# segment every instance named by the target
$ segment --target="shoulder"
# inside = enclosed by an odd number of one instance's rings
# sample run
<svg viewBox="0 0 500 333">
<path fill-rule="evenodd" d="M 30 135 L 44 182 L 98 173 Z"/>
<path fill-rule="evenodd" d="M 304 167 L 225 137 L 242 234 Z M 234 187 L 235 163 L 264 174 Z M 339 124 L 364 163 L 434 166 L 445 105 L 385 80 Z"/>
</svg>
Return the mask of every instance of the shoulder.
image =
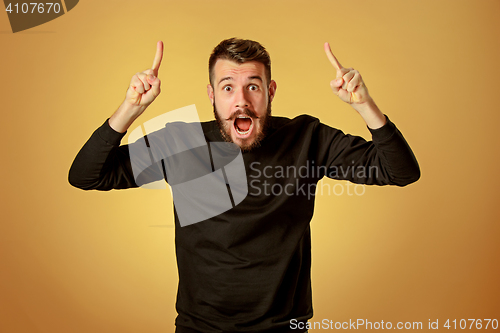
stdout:
<svg viewBox="0 0 500 333">
<path fill-rule="evenodd" d="M 319 119 L 315 117 L 306 114 L 302 114 L 293 118 L 290 118 L 278 116 L 272 116 L 272 127 L 274 128 L 278 128 L 284 126 L 305 125 L 319 122 Z"/>
<path fill-rule="evenodd" d="M 303 130 L 308 128 L 311 129 L 316 128 L 320 122 L 318 118 L 306 114 L 302 114 L 293 118 L 282 117 L 278 116 L 272 116 L 271 127 L 272 131 L 278 131 L 283 129 L 288 130 L 292 130 L 292 129 L 296 131 L 301 129 Z"/>
<path fill-rule="evenodd" d="M 215 120 L 211 120 L 209 121 L 205 121 L 201 122 L 201 126 L 203 130 L 204 133 L 212 132 L 215 128 L 216 126 L 216 122 Z"/>
<path fill-rule="evenodd" d="M 216 120 L 211 120 L 209 121 L 205 121 L 201 122 L 201 126 L 204 134 L 207 141 L 224 141 L 220 133 Z"/>
</svg>

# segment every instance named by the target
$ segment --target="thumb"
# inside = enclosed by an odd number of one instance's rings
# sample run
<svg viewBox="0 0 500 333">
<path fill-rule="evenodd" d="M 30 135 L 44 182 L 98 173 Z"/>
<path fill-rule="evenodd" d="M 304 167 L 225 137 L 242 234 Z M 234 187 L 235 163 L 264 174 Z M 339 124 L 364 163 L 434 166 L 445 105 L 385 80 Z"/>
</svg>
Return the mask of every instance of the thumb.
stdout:
<svg viewBox="0 0 500 333">
<path fill-rule="evenodd" d="M 160 93 L 160 86 L 161 82 L 159 78 L 158 78 L 153 75 L 148 75 L 148 82 L 150 83 L 152 92 L 155 97 L 157 97 Z M 153 78 L 150 78 L 151 77 Z"/>
<path fill-rule="evenodd" d="M 148 83 L 151 85 L 155 82 L 156 78 L 156 76 L 149 74 L 147 76 Z"/>
</svg>

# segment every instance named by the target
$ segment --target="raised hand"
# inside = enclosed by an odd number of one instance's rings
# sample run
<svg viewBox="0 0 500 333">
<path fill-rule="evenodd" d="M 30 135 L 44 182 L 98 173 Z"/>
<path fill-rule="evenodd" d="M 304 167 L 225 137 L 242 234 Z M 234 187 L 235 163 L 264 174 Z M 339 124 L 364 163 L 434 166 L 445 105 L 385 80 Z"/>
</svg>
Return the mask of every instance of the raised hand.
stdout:
<svg viewBox="0 0 500 333">
<path fill-rule="evenodd" d="M 130 84 L 127 90 L 126 96 L 124 101 L 109 119 L 109 126 L 119 133 L 124 133 L 131 125 L 145 110 L 155 99 L 160 93 L 160 80 L 158 77 L 158 73 L 163 55 L 163 41 L 157 41 L 157 49 L 152 68 L 136 74 L 132 77 Z"/>
<path fill-rule="evenodd" d="M 359 72 L 351 68 L 344 68 L 338 61 L 332 52 L 328 41 L 324 45 L 324 49 L 326 54 L 336 71 L 336 79 L 330 83 L 332 89 L 337 96 L 343 101 L 352 105 L 365 103 L 371 100 L 371 98 Z"/>
<path fill-rule="evenodd" d="M 129 103 L 132 106 L 137 106 L 145 108 L 151 104 L 160 93 L 160 85 L 161 81 L 158 77 L 158 73 L 163 55 L 163 42 L 158 40 L 156 54 L 153 63 L 152 68 L 135 74 L 132 78 L 126 94 L 125 102 Z"/>
<path fill-rule="evenodd" d="M 325 53 L 337 72 L 335 80 L 331 81 L 330 85 L 335 94 L 343 101 L 350 104 L 361 116 L 364 120 L 369 128 L 374 129 L 380 128 L 386 123 L 386 119 L 384 115 L 377 106 L 370 96 L 361 76 L 358 71 L 351 68 L 345 68 L 341 65 L 333 54 L 330 47 L 329 43 L 325 43 L 324 46 Z"/>
</svg>

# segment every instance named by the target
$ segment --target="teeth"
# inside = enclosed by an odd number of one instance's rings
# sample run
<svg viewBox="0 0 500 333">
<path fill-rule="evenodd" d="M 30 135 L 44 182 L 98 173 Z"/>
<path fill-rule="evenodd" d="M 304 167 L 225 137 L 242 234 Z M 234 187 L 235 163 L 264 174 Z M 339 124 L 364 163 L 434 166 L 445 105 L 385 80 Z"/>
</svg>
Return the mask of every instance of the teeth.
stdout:
<svg viewBox="0 0 500 333">
<path fill-rule="evenodd" d="M 253 121 L 252 121 L 250 126 L 248 130 L 246 131 L 240 131 L 237 126 L 234 126 L 236 131 L 241 135 L 244 135 L 249 133 L 253 127 Z M 240 115 L 236 117 L 239 118 L 246 118 L 251 119 L 251 118 L 245 115 Z"/>
<path fill-rule="evenodd" d="M 247 131 L 243 132 L 239 131 L 238 128 L 235 128 L 238 133 L 243 135 L 249 133 L 251 129 L 251 126 Z"/>
</svg>

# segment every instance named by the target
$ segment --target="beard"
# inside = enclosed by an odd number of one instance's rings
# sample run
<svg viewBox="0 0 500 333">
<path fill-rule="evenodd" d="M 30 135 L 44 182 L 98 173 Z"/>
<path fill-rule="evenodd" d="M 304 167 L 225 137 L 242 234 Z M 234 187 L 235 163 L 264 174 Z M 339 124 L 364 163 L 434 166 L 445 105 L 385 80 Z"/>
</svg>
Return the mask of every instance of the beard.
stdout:
<svg viewBox="0 0 500 333">
<path fill-rule="evenodd" d="M 238 145 L 242 152 L 248 152 L 253 150 L 261 145 L 262 141 L 266 136 L 271 123 L 272 118 L 271 113 L 271 102 L 269 98 L 266 113 L 263 117 L 258 117 L 255 112 L 247 108 L 240 109 L 235 112 L 226 120 L 221 118 L 217 110 L 216 104 L 214 100 L 214 113 L 215 119 L 220 131 L 221 135 L 226 142 L 234 143 L 231 137 L 231 126 L 233 126 L 230 120 L 235 118 L 240 115 L 245 115 L 252 118 L 253 123 L 258 119 L 260 120 L 260 127 L 256 135 L 255 139 L 240 139 L 242 144 Z"/>
</svg>

